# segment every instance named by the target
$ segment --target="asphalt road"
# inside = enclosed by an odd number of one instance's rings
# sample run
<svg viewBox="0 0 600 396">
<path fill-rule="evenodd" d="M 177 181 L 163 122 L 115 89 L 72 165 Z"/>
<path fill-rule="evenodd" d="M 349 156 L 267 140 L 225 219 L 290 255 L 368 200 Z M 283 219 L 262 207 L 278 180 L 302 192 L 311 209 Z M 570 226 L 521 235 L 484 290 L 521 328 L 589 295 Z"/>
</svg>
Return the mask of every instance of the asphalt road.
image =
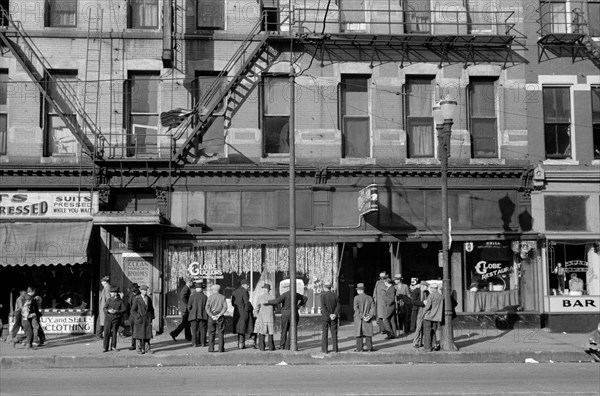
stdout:
<svg viewBox="0 0 600 396">
<path fill-rule="evenodd" d="M 600 395 L 600 364 L 587 363 L 555 364 L 524 364 L 515 364 L 376 365 L 362 366 L 249 366 L 227 367 L 171 367 L 112 369 L 54 369 L 0 370 L 0 395 L 83 395 L 87 396 L 96 395 L 272 395 L 443 395 Z"/>
</svg>

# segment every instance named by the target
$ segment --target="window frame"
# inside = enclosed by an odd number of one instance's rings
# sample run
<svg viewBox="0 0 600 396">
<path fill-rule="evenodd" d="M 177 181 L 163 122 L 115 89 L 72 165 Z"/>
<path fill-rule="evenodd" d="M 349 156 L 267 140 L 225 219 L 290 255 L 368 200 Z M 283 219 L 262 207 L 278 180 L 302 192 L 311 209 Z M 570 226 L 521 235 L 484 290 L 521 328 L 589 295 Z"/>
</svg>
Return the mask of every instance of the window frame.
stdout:
<svg viewBox="0 0 600 396">
<path fill-rule="evenodd" d="M 262 138 L 262 147 L 263 157 L 282 156 L 289 156 L 289 138 L 288 141 L 288 152 L 267 152 L 267 140 L 266 136 L 267 120 L 271 119 L 288 117 L 288 138 L 289 136 L 289 128 L 290 112 L 288 107 L 288 113 L 267 113 L 268 108 L 267 103 L 269 99 L 265 96 L 269 94 L 267 87 L 267 80 L 272 79 L 276 79 L 289 80 L 289 74 L 277 73 L 263 73 L 261 79 L 259 89 L 260 89 L 259 102 L 259 110 L 260 108 L 259 120 Z"/>
<path fill-rule="evenodd" d="M 6 87 L 0 89 L 0 119 L 4 117 L 5 130 L 0 130 L 0 155 L 7 155 L 8 127 L 8 105 L 9 107 L 8 98 L 8 90 L 9 76 L 8 69 L 0 69 L 0 84 L 6 84 Z M 0 125 L 2 125 L 1 121 Z"/>
<path fill-rule="evenodd" d="M 372 147 L 373 141 L 372 136 L 371 110 L 370 101 L 371 96 L 370 85 L 370 80 L 373 76 L 369 74 L 343 74 L 341 78 L 338 88 L 339 118 L 339 127 L 341 134 L 342 141 L 341 148 L 341 158 L 350 158 L 355 159 L 372 157 Z M 368 155 L 364 157 L 359 157 L 349 156 L 347 152 L 346 133 L 346 120 L 359 120 L 366 121 L 367 125 Z M 346 107 L 344 91 L 344 79 L 365 79 L 367 101 L 366 106 L 367 110 L 366 115 L 346 114 Z"/>
<path fill-rule="evenodd" d="M 590 6 L 592 6 L 597 7 L 596 14 L 599 18 L 600 20 L 600 1 L 588 1 L 587 6 L 587 12 L 586 17 L 588 24 L 589 31 L 591 36 L 595 38 L 600 38 L 600 24 L 598 27 L 591 19 Z M 592 30 L 592 26 L 594 26 L 596 30 Z"/>
<path fill-rule="evenodd" d="M 61 116 L 55 110 L 53 106 L 41 94 L 42 114 L 43 120 L 44 152 L 44 157 L 72 157 L 78 155 L 80 145 L 75 136 L 72 136 L 75 141 L 75 149 L 70 153 L 57 153 L 53 147 L 53 130 L 51 129 L 53 124 L 52 120 L 60 120 L 61 123 L 64 123 Z M 52 97 L 52 86 L 50 80 L 50 75 L 54 81 L 58 81 L 62 79 L 67 83 L 71 81 L 79 82 L 77 69 L 55 69 L 48 72 L 44 77 L 43 85 L 45 90 Z M 75 125 L 77 125 L 78 117 L 77 113 L 63 113 L 63 116 L 68 119 Z M 71 135 L 73 134 L 69 127 L 65 125 Z M 75 88 L 73 93 L 78 94 L 78 88 Z"/>
<path fill-rule="evenodd" d="M 78 0 L 70 0 L 66 1 L 62 0 L 45 0 L 45 27 L 56 28 L 76 28 L 78 23 Z M 71 24 L 57 24 L 53 22 L 56 16 L 67 15 L 66 13 L 62 14 L 53 14 L 53 9 L 58 8 L 57 12 L 58 11 L 63 11 L 67 9 L 66 6 L 74 3 L 74 22 Z M 55 4 L 60 4 L 58 6 Z"/>
<path fill-rule="evenodd" d="M 498 122 L 498 111 L 496 97 L 498 81 L 498 77 L 470 77 L 467 89 L 468 106 L 467 107 L 468 115 L 467 119 L 469 132 L 471 141 L 471 158 L 475 159 L 484 158 L 498 158 L 499 154 Z M 493 83 L 493 90 L 494 112 L 493 117 L 489 116 L 474 116 L 473 106 L 477 99 L 473 97 L 474 93 L 474 83 Z M 476 139 L 475 135 L 474 120 L 494 120 L 494 134 L 492 138 L 494 141 L 494 153 L 486 155 L 476 155 Z M 485 139 L 487 138 L 479 137 L 479 139 Z"/>
<path fill-rule="evenodd" d="M 590 92 L 592 96 L 591 100 L 592 122 L 593 158 L 595 160 L 600 160 L 600 85 L 591 85 Z M 597 114 L 597 120 L 594 119 L 594 115 L 595 111 Z M 594 91 L 598 91 L 597 95 L 594 97 Z M 593 99 L 596 97 L 596 100 Z"/>
<path fill-rule="evenodd" d="M 405 83 L 403 86 L 403 104 L 404 122 L 406 134 L 406 148 L 407 158 L 419 159 L 424 158 L 436 158 L 437 154 L 436 139 L 436 127 L 432 112 L 432 107 L 436 101 L 435 76 L 429 75 L 412 75 L 406 77 Z M 416 116 L 412 116 L 409 114 L 410 108 L 410 83 L 419 80 L 430 80 L 430 105 L 428 109 L 430 115 L 426 117 Z M 419 121 L 429 121 L 431 128 L 431 141 L 432 152 L 425 154 L 415 154 L 410 151 L 412 137 L 411 136 L 410 126 L 411 120 Z"/>
<path fill-rule="evenodd" d="M 545 158 L 548 160 L 569 160 L 573 159 L 573 117 L 572 113 L 573 109 L 572 102 L 572 87 L 569 85 L 547 85 L 542 87 L 542 102 L 544 130 L 544 146 Z M 545 104 L 545 91 L 550 89 L 558 91 L 559 90 L 567 90 L 568 94 L 569 113 L 569 122 L 559 122 L 557 118 L 557 122 L 549 122 L 548 117 L 549 108 Z M 568 146 L 565 150 L 567 154 L 558 154 L 559 149 L 558 144 L 560 130 L 557 128 L 562 127 L 567 127 L 569 142 Z M 548 126 L 554 126 L 554 140 L 556 143 L 556 153 L 548 154 Z M 555 104 L 557 98 L 555 93 L 553 100 Z"/>
<path fill-rule="evenodd" d="M 159 0 L 127 0 L 127 25 L 128 29 L 133 29 L 154 30 L 160 28 L 160 4 Z M 141 6 L 152 5 L 154 5 L 149 3 L 154 3 L 156 8 L 156 15 L 155 13 L 156 20 L 156 24 L 151 26 L 149 25 L 134 25 L 133 11 L 135 6 L 139 5 L 141 2 Z"/>
<path fill-rule="evenodd" d="M 129 71 L 127 80 L 125 80 L 124 99 L 124 109 L 123 126 L 126 131 L 126 140 L 125 155 L 130 158 L 145 157 L 158 157 L 160 150 L 159 138 L 160 124 L 159 120 L 160 110 L 160 71 L 148 70 L 139 71 Z M 132 112 L 132 101 L 133 97 L 132 90 L 135 77 L 147 77 L 149 81 L 151 77 L 155 77 L 157 82 L 156 109 L 156 113 L 146 112 Z M 138 152 L 137 147 L 137 139 L 134 130 L 134 126 L 139 125 L 133 122 L 136 116 L 156 117 L 156 153 L 146 151 L 148 147 L 144 144 L 144 152 Z"/>
</svg>

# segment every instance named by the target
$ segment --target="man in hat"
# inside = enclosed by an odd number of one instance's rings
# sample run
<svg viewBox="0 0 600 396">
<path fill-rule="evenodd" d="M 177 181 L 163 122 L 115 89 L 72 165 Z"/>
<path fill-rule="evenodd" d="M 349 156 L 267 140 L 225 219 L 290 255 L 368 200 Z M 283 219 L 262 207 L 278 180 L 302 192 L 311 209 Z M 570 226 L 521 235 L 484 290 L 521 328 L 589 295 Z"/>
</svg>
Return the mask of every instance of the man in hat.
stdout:
<svg viewBox="0 0 600 396">
<path fill-rule="evenodd" d="M 393 286 L 393 282 L 389 277 L 384 280 L 385 289 L 381 296 L 383 309 L 381 319 L 382 319 L 383 331 L 387 335 L 386 340 L 393 339 L 396 337 L 397 330 L 396 323 L 396 290 Z"/>
<path fill-rule="evenodd" d="M 431 292 L 425 303 L 425 314 L 423 320 L 423 342 L 425 351 L 430 352 L 434 350 L 439 350 L 440 346 L 439 344 L 441 339 L 441 323 L 443 316 L 443 296 L 438 292 L 438 283 L 432 283 L 429 287 Z M 431 342 L 435 333 L 435 345 Z"/>
<path fill-rule="evenodd" d="M 414 332 L 413 345 L 417 349 L 423 346 L 423 320 L 425 313 L 425 304 L 426 300 L 429 295 L 428 286 L 429 288 L 429 283 L 425 281 L 421 281 L 415 285 L 411 293 L 413 311 L 411 315 L 411 331 Z"/>
<path fill-rule="evenodd" d="M 296 306 L 292 308 L 291 304 L 292 300 L 291 289 L 287 286 L 283 294 L 281 294 L 278 298 L 267 301 L 265 304 L 272 305 L 282 304 L 281 315 L 281 328 L 280 349 L 284 349 L 289 350 L 291 342 L 290 337 L 288 337 L 290 329 L 290 323 L 292 315 L 295 315 L 296 323 L 298 323 L 299 314 L 298 309 L 306 304 L 308 298 L 300 293 L 296 293 Z"/>
<path fill-rule="evenodd" d="M 330 330 L 332 339 L 333 352 L 338 352 L 338 319 L 340 311 L 340 307 L 337 294 L 332 292 L 332 284 L 330 281 L 326 281 L 323 286 L 325 291 L 321 293 L 321 311 L 322 333 L 322 341 L 321 346 L 323 354 L 328 352 L 328 329 Z"/>
<path fill-rule="evenodd" d="M 130 326 L 131 336 L 131 345 L 128 350 L 136 350 L 136 340 L 134 336 L 134 331 L 135 321 L 131 313 L 131 308 L 133 305 L 134 299 L 141 294 L 138 283 L 133 283 L 131 287 L 131 293 L 128 298 L 127 308 L 129 317 L 128 320 Z"/>
<path fill-rule="evenodd" d="M 412 306 L 411 292 L 409 286 L 405 283 L 401 274 L 396 274 L 394 277 L 394 286 L 396 290 L 396 301 L 397 315 L 398 329 L 403 331 L 407 335 L 410 331 L 410 326 Z"/>
<path fill-rule="evenodd" d="M 219 347 L 218 352 L 225 352 L 224 343 L 225 343 L 224 336 L 224 319 L 223 315 L 227 312 L 227 303 L 225 297 L 220 292 L 220 285 L 216 284 L 212 286 L 212 294 L 208 297 L 205 309 L 208 315 L 208 327 L 209 337 L 208 352 L 214 352 L 214 347 L 216 335 L 219 334 Z"/>
<path fill-rule="evenodd" d="M 364 290 L 365 288 L 363 283 L 358 283 L 356 288 L 357 294 L 354 298 L 353 306 L 354 308 L 354 319 L 356 343 L 356 352 L 363 352 L 363 337 L 366 339 L 367 351 L 372 351 L 373 324 L 372 323 L 375 316 L 376 310 L 374 301 L 372 297 L 365 294 Z"/>
<path fill-rule="evenodd" d="M 148 294 L 148 286 L 143 284 L 140 288 L 140 295 L 135 298 L 131 310 L 131 314 L 135 320 L 133 337 L 137 340 L 138 354 L 151 353 L 150 345 L 150 340 L 152 337 L 152 322 L 155 317 L 155 313 L 152 300 Z"/>
<path fill-rule="evenodd" d="M 261 351 L 265 351 L 265 336 L 268 336 L 268 344 L 271 351 L 275 351 L 274 336 L 274 331 L 275 319 L 274 306 L 266 304 L 272 297 L 271 292 L 271 285 L 267 283 L 262 285 L 263 294 L 258 297 L 254 311 L 256 318 L 254 333 L 258 334 L 259 348 Z"/>
<path fill-rule="evenodd" d="M 191 331 L 191 340 L 192 347 L 207 346 L 207 342 L 206 338 L 207 334 L 207 325 L 208 317 L 206 310 L 207 296 L 203 293 L 204 285 L 199 281 L 197 281 L 194 286 L 196 292 L 189 297 L 188 308 L 189 313 L 188 320 L 190 321 Z"/>
<path fill-rule="evenodd" d="M 252 334 L 254 328 L 253 317 L 253 310 L 254 310 L 250 301 L 250 296 L 248 291 L 249 287 L 248 281 L 242 280 L 239 287 L 232 293 L 231 302 L 234 309 L 233 316 L 233 332 L 237 335 L 238 349 L 245 349 L 245 342 L 246 334 Z M 256 348 L 256 333 L 253 337 L 253 348 Z"/>
<path fill-rule="evenodd" d="M 191 288 L 194 284 L 194 279 L 188 278 L 185 285 L 181 288 L 179 299 L 179 309 L 181 316 L 181 321 L 177 327 L 172 331 L 170 333 L 171 338 L 176 342 L 177 341 L 177 337 L 183 330 L 184 332 L 185 338 L 188 342 L 192 340 L 190 329 L 188 306 L 189 300 L 191 293 Z"/>
<path fill-rule="evenodd" d="M 101 339 L 103 338 L 103 332 L 105 320 L 105 314 L 103 309 L 107 301 L 110 297 L 110 278 L 107 276 L 103 276 L 100 281 L 102 289 L 101 288 L 99 299 L 99 303 L 97 329 L 97 337 Z"/>
<path fill-rule="evenodd" d="M 385 310 L 386 312 L 386 305 L 384 301 L 384 295 L 387 289 L 385 281 L 388 277 L 387 271 L 380 271 L 379 278 L 375 284 L 373 290 L 373 299 L 375 303 L 376 311 L 376 318 L 379 329 L 381 333 L 386 333 L 383 321 Z"/>
<path fill-rule="evenodd" d="M 107 352 L 109 347 L 109 341 L 112 337 L 111 344 L 111 349 L 112 351 L 116 350 L 117 342 L 118 328 L 121 323 L 122 317 L 126 311 L 126 307 L 124 302 L 119 295 L 119 286 L 110 286 L 109 293 L 110 296 L 103 308 L 105 318 L 103 340 L 103 352 Z"/>
</svg>

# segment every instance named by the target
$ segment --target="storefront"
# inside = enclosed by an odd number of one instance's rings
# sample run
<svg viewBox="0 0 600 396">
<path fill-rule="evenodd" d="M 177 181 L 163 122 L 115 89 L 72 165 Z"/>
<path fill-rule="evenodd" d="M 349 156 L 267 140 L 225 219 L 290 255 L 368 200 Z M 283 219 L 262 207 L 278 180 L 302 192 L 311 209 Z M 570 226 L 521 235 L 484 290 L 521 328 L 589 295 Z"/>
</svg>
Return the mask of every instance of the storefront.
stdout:
<svg viewBox="0 0 600 396">
<path fill-rule="evenodd" d="M 36 294 L 42 298 L 42 314 L 41 322 L 47 334 L 85 334 L 93 332 L 93 318 L 91 309 L 93 305 L 93 291 L 92 282 L 94 275 L 91 251 L 92 228 L 92 215 L 98 208 L 97 196 L 86 192 L 17 192 L 3 192 L 0 207 L 0 239 L 1 243 L 0 264 L 0 289 L 4 291 L 0 301 L 12 314 L 15 301 L 21 290 L 25 290 L 29 287 L 36 289 Z"/>
</svg>

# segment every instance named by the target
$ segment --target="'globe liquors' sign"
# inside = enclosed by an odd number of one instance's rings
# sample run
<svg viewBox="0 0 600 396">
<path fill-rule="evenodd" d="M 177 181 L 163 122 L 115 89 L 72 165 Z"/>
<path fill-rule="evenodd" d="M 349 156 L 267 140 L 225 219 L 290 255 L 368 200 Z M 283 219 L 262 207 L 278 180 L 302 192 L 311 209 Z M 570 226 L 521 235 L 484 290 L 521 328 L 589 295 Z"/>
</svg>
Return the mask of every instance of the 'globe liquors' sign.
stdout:
<svg viewBox="0 0 600 396">
<path fill-rule="evenodd" d="M 377 184 L 372 184 L 364 188 L 359 191 L 358 202 L 358 210 L 360 215 L 363 216 L 369 213 L 374 211 L 378 211 L 378 188 Z"/>
</svg>

